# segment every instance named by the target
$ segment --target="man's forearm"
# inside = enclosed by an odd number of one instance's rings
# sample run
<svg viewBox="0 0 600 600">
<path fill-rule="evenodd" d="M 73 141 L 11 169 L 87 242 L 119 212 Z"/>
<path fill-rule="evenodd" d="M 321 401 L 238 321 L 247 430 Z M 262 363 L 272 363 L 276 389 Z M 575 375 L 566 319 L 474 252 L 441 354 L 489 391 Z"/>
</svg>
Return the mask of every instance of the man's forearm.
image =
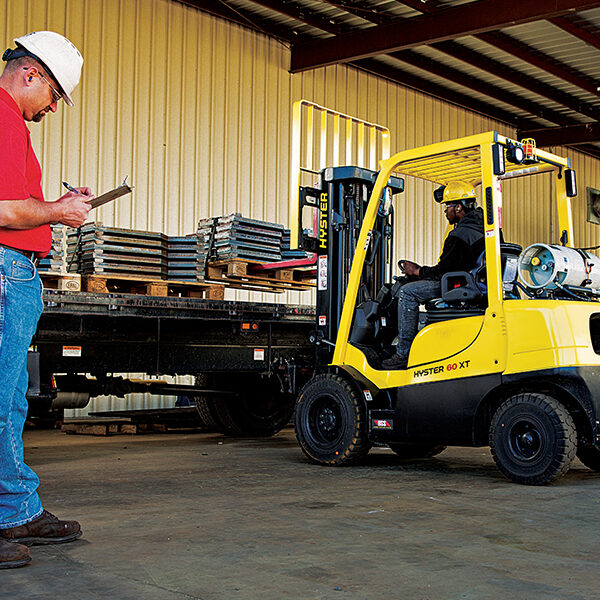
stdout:
<svg viewBox="0 0 600 600">
<path fill-rule="evenodd" d="M 61 207 L 56 202 L 43 202 L 31 197 L 23 200 L 6 200 L 0 201 L 0 227 L 12 229 L 23 230 L 32 229 L 39 226 L 51 223 L 55 223 L 60 220 L 62 213 Z"/>
</svg>

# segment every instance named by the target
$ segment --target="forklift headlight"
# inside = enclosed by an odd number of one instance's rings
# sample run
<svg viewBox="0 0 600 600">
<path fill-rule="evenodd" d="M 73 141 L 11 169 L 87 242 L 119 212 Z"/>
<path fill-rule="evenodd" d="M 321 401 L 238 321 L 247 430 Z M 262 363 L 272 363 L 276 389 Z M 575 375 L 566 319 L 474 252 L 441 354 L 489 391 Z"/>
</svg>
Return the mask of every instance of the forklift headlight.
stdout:
<svg viewBox="0 0 600 600">
<path fill-rule="evenodd" d="M 525 159 L 525 152 L 521 145 L 509 145 L 506 150 L 506 159 L 510 162 L 516 164 L 522 164 Z"/>
</svg>

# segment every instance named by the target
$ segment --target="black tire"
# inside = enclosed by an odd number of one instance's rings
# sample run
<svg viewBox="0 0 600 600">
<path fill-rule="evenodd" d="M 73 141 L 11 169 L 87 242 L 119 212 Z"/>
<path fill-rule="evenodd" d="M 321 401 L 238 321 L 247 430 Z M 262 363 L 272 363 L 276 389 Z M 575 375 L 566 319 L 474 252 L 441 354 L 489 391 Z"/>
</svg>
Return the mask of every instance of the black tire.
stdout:
<svg viewBox="0 0 600 600">
<path fill-rule="evenodd" d="M 590 446 L 582 446 L 577 449 L 577 456 L 582 463 L 587 467 L 597 472 L 600 472 L 600 451 L 598 448 Z"/>
<path fill-rule="evenodd" d="M 412 443 L 394 443 L 389 445 L 390 449 L 401 458 L 404 459 L 430 458 L 439 454 L 445 450 L 447 446 L 439 445 L 420 444 Z"/>
<path fill-rule="evenodd" d="M 576 430 L 572 417 L 564 406 L 555 399 L 546 395 L 534 393 L 527 393 L 513 396 L 504 402 L 497 410 L 492 419 L 489 439 L 492 455 L 499 469 L 511 480 L 517 483 L 532 485 L 541 485 L 549 483 L 563 476 L 568 470 L 575 456 L 577 448 L 577 439 Z"/>
<path fill-rule="evenodd" d="M 227 433 L 223 425 L 219 420 L 216 414 L 214 399 L 212 396 L 196 395 L 194 398 L 195 405 L 200 418 L 207 428 L 222 433 Z M 195 384 L 200 387 L 207 388 L 207 389 L 212 387 L 213 383 L 211 375 L 202 373 L 195 376 Z"/>
<path fill-rule="evenodd" d="M 277 433 L 290 422 L 294 408 L 294 395 L 283 391 L 278 376 L 263 377 L 255 373 L 245 373 L 234 376 L 228 375 L 220 375 L 215 385 L 215 389 L 233 392 L 228 396 L 214 398 L 212 404 L 215 419 L 221 426 L 223 432 L 227 435 L 241 437 L 270 437 Z"/>
<path fill-rule="evenodd" d="M 302 450 L 309 459 L 318 464 L 336 466 L 356 463 L 367 455 L 371 446 L 367 436 L 366 410 L 363 398 L 354 385 L 341 376 L 332 374 L 323 374 L 317 376 L 307 383 L 302 390 L 296 405 L 295 424 L 296 437 Z"/>
</svg>

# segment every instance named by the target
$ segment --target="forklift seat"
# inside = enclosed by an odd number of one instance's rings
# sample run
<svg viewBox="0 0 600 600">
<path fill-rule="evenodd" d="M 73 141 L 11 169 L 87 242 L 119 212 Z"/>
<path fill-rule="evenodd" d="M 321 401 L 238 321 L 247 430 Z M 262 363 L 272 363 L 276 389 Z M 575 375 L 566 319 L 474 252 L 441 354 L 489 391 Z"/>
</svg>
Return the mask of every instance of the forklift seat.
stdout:
<svg viewBox="0 0 600 600">
<path fill-rule="evenodd" d="M 487 295 L 485 253 L 484 251 L 478 259 L 476 265 L 470 272 L 462 271 L 450 272 L 443 275 L 441 282 L 441 289 L 442 297 L 430 300 L 424 305 L 427 313 L 426 324 L 457 318 L 480 315 L 484 313 L 487 306 Z M 503 293 L 504 299 L 519 299 L 519 293 L 516 285 L 517 275 L 518 257 L 522 250 L 520 244 L 500 243 Z"/>
</svg>

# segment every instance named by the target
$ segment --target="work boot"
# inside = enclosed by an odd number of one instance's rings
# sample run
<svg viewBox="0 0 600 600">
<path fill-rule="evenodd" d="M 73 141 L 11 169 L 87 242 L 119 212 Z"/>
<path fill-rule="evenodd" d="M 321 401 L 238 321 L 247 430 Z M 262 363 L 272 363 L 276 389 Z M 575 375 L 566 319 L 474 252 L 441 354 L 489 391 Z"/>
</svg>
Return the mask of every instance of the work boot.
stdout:
<svg viewBox="0 0 600 600">
<path fill-rule="evenodd" d="M 24 545 L 16 543 L 10 543 L 0 538 L 0 569 L 17 568 L 25 565 L 31 561 L 29 549 Z"/>
<path fill-rule="evenodd" d="M 390 358 L 386 359 L 382 361 L 382 367 L 387 370 L 399 370 L 406 369 L 408 360 L 407 358 L 404 358 L 397 354 L 396 354 Z"/>
<path fill-rule="evenodd" d="M 20 526 L 7 529 L 0 529 L 0 537 L 9 542 L 15 542 L 29 546 L 70 542 L 78 538 L 82 535 L 80 524 L 75 521 L 62 521 L 48 511 L 44 510 L 41 516 L 32 521 Z"/>
</svg>

